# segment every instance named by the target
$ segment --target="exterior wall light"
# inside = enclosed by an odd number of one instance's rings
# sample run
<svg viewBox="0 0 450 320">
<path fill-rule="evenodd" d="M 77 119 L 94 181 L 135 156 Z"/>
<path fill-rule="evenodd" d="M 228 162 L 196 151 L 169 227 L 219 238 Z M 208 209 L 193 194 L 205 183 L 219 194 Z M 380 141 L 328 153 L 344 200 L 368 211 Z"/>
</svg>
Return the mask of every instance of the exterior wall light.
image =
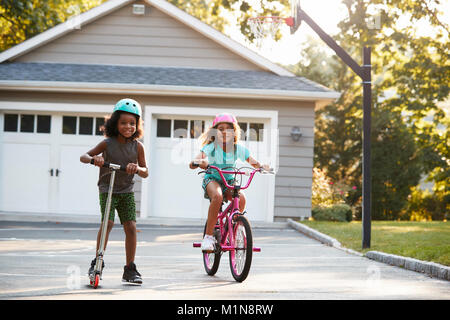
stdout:
<svg viewBox="0 0 450 320">
<path fill-rule="evenodd" d="M 300 128 L 296 126 L 294 126 L 293 128 L 292 126 L 291 132 L 290 134 L 293 140 L 295 141 L 299 141 L 300 137 L 301 139 L 302 133 L 300 132 Z"/>
</svg>

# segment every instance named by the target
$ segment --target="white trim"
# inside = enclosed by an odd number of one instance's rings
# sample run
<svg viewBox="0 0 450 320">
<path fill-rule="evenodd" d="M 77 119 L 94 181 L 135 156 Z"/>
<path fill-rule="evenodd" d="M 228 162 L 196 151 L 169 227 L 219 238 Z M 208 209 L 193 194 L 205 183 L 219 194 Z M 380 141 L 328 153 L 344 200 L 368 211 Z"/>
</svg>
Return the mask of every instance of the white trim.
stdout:
<svg viewBox="0 0 450 320">
<path fill-rule="evenodd" d="M 60 112 L 83 113 L 105 113 L 110 114 L 113 108 L 113 105 L 97 104 L 89 104 L 59 103 L 44 102 L 4 101 L 0 101 L 0 110 L 21 110 L 19 111 L 28 110 L 37 111 Z"/>
<path fill-rule="evenodd" d="M 143 109 L 144 113 L 144 133 L 143 142 L 144 148 L 146 155 L 146 162 L 149 174 L 147 178 L 141 180 L 141 193 L 140 214 L 140 218 L 147 218 L 151 202 L 151 195 L 149 195 L 150 185 L 149 187 L 150 180 L 152 180 L 151 170 L 152 163 L 150 159 L 152 155 L 150 154 L 151 150 L 151 146 L 150 142 L 151 138 L 151 119 L 152 115 L 148 112 L 147 113 L 145 105 Z"/>
<path fill-rule="evenodd" d="M 80 27 L 124 6 L 135 1 L 136 0 L 110 0 L 90 10 L 72 18 L 45 31 L 1 53 L 0 54 L 0 63 L 10 59 L 14 59 L 34 49 L 60 37 Z"/>
<path fill-rule="evenodd" d="M 160 0 L 144 0 L 149 4 L 154 6 L 163 12 L 188 26 L 207 37 L 223 46 L 242 57 L 264 69 L 271 71 L 278 75 L 294 77 L 296 75 L 252 51 L 239 43 L 187 13 L 166 1 Z"/>
<path fill-rule="evenodd" d="M 0 80 L 0 90 L 27 90 L 51 92 L 71 92 L 100 93 L 146 95 L 190 96 L 211 97 L 228 97 L 237 98 L 260 99 L 297 100 L 303 101 L 308 100 L 318 101 L 322 100 L 328 103 L 334 101 L 340 97 L 340 93 L 333 91 L 305 91 L 283 90 L 251 89 L 232 88 L 210 87 L 181 86 L 161 85 L 133 84 L 101 83 L 77 82 L 41 81 L 30 81 Z"/>
<path fill-rule="evenodd" d="M 183 107 L 161 106 L 145 106 L 146 110 L 148 110 L 152 114 L 182 115 L 189 116 L 209 116 L 213 117 L 224 110 L 217 108 L 201 108 Z M 277 118 L 279 112 L 275 110 L 266 110 L 244 109 L 231 109 L 227 108 L 227 112 L 231 113 L 237 117 L 250 118 L 259 118 L 270 119 Z"/>
<path fill-rule="evenodd" d="M 152 140 L 152 118 L 154 114 L 173 115 L 200 116 L 209 116 L 213 117 L 224 109 L 216 108 L 201 108 L 183 107 L 161 106 L 156 106 L 146 105 L 144 108 L 144 115 L 145 119 L 144 124 L 144 145 L 146 150 L 150 152 L 153 141 Z M 278 129 L 278 111 L 274 110 L 227 109 L 227 111 L 238 117 L 269 119 L 271 128 Z M 266 221 L 273 222 L 274 217 L 275 185 L 275 178 L 273 175 L 269 184 L 267 201 L 268 213 L 267 211 Z M 144 189 L 147 194 L 149 191 L 149 181 L 153 172 L 152 163 L 148 164 L 149 172 L 149 179 L 142 179 L 142 196 L 141 203 L 143 205 L 144 193 Z M 151 202 L 151 195 L 148 195 L 145 203 L 145 207 L 141 205 L 141 217 L 146 218 L 150 210 Z M 278 137 L 276 137 L 277 141 L 273 139 L 270 148 L 277 152 L 271 152 L 272 157 L 271 162 L 275 164 L 278 157 Z M 278 130 L 270 130 L 273 132 Z"/>
</svg>

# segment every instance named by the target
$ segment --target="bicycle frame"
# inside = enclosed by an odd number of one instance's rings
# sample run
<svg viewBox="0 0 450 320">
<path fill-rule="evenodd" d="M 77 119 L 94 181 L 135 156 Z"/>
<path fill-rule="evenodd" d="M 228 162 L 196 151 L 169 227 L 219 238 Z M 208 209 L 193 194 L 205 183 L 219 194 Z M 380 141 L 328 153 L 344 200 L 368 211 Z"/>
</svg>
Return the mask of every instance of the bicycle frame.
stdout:
<svg viewBox="0 0 450 320">
<path fill-rule="evenodd" d="M 228 207 L 223 211 L 219 213 L 218 218 L 219 229 L 221 234 L 221 241 L 220 246 L 222 251 L 231 251 L 236 249 L 232 246 L 226 244 L 227 238 L 227 234 L 229 237 L 229 242 L 234 244 L 234 234 L 232 231 L 232 222 L 235 215 L 239 213 L 239 206 L 238 208 L 239 201 L 237 204 L 237 208 L 234 202 L 235 199 L 239 200 L 238 198 L 234 198 L 232 203 L 228 205 Z M 261 252 L 261 248 L 253 247 L 253 252 Z M 227 214 L 232 211 L 231 215 Z M 225 218 L 225 222 L 223 221 Z"/>
</svg>

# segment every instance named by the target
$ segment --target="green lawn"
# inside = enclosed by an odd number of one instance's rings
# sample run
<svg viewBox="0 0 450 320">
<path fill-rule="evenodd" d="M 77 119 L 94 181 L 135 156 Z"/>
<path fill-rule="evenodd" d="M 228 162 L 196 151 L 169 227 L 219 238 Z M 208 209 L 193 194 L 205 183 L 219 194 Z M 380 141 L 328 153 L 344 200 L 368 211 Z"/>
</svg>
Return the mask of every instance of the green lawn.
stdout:
<svg viewBox="0 0 450 320">
<path fill-rule="evenodd" d="M 345 247 L 364 253 L 372 250 L 438 263 L 443 265 L 450 266 L 450 222 L 433 221 L 429 222 L 377 221 L 372 221 L 371 236 L 371 248 L 362 250 L 362 242 L 361 238 L 362 226 L 361 221 L 354 221 L 349 223 L 343 222 L 309 221 L 298 221 L 308 226 L 330 236 L 336 239 Z"/>
</svg>

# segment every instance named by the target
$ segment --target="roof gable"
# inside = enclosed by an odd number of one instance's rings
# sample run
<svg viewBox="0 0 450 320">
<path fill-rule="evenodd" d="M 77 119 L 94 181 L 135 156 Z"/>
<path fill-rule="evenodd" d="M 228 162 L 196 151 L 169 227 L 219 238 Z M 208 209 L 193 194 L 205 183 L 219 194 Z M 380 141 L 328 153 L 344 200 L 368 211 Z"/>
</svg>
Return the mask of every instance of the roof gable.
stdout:
<svg viewBox="0 0 450 320">
<path fill-rule="evenodd" d="M 285 69 L 266 59 L 224 35 L 220 32 L 165 1 L 159 0 L 146 0 L 147 3 L 166 15 L 176 20 L 178 25 L 184 25 L 198 34 L 214 42 L 216 46 L 210 56 L 217 56 L 217 60 L 227 61 L 227 59 L 236 64 L 238 69 L 242 64 L 242 69 L 252 70 L 265 70 L 273 72 L 278 75 L 291 76 L 296 76 Z M 97 7 L 86 12 L 75 18 L 77 20 L 71 19 L 44 32 L 0 54 L 0 62 L 12 60 L 31 62 L 26 60 L 27 56 L 23 56 L 32 51 L 28 56 L 37 55 L 46 56 L 48 61 L 52 61 L 52 56 L 45 50 L 51 47 L 54 47 L 63 42 L 65 38 L 71 37 L 80 32 L 79 29 L 73 29 L 77 24 L 80 28 L 89 29 L 86 25 L 101 18 L 113 13 L 136 1 L 130 0 L 110 0 Z M 190 58 L 202 62 L 199 67 L 212 68 L 221 68 L 220 64 L 214 65 L 218 61 L 207 64 L 207 57 L 201 57 L 209 54 L 205 51 L 192 51 Z M 148 65 L 153 63 L 143 63 L 144 60 L 135 59 L 133 56 L 126 64 L 135 65 Z M 164 64 L 167 58 L 162 51 L 160 54 L 160 63 Z M 83 46 L 78 45 L 70 48 L 75 51 L 79 50 L 83 50 Z M 105 47 L 99 49 L 101 55 L 102 49 L 106 56 L 109 49 Z M 106 57 L 104 63 L 115 64 L 114 59 L 108 61 Z M 159 48 L 149 46 L 147 50 L 157 51 Z M 152 53 L 143 52 L 142 57 L 146 56 L 150 57 Z M 62 37 L 73 31 L 75 31 L 70 36 Z M 82 63 L 86 62 L 83 57 L 80 57 Z M 127 52 L 124 51 L 123 56 L 127 58 Z M 99 63 L 97 59 L 91 63 Z M 228 68 L 224 62 L 223 68 Z M 45 48 L 41 46 L 48 44 Z M 66 54 L 62 48 L 63 54 Z M 54 41 L 59 38 L 61 40 Z M 60 61 L 64 63 L 68 61 Z"/>
</svg>

